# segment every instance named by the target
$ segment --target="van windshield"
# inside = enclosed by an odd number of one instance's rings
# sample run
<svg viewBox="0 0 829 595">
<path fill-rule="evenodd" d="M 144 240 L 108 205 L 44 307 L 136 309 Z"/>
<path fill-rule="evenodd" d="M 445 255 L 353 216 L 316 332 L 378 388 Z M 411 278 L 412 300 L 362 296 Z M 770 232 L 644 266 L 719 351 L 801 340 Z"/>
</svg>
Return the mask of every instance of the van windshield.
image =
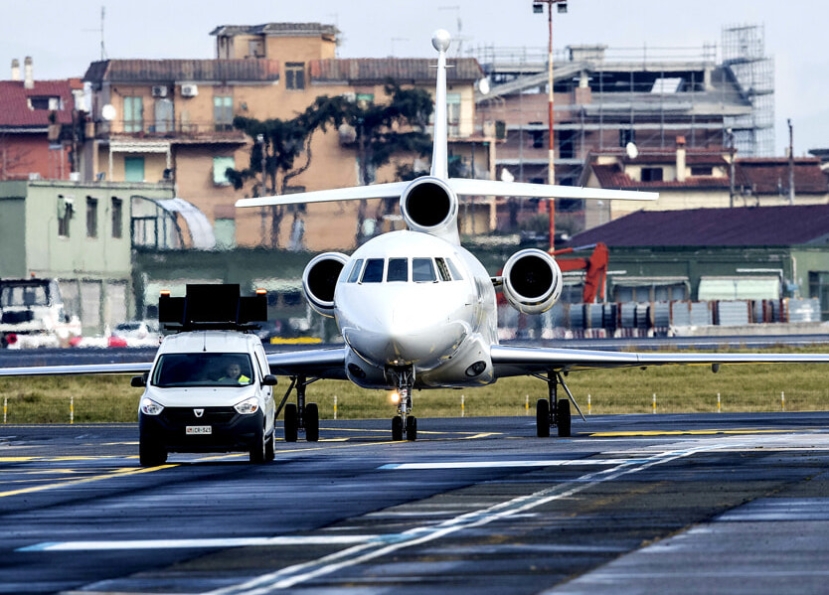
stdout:
<svg viewBox="0 0 829 595">
<path fill-rule="evenodd" d="M 171 353 L 161 355 L 153 374 L 152 384 L 162 388 L 197 386 L 243 386 L 251 384 L 253 380 L 253 376 L 250 356 L 245 353 L 226 354 L 222 353 Z"/>
</svg>

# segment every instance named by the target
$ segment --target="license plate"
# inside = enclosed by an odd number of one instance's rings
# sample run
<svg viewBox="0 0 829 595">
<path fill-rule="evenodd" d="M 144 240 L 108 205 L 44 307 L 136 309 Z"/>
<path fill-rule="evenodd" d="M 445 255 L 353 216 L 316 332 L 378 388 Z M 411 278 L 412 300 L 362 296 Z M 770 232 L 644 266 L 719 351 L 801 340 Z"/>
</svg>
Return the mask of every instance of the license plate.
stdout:
<svg viewBox="0 0 829 595">
<path fill-rule="evenodd" d="M 212 434 L 212 426 L 186 426 L 186 435 L 208 435 Z"/>
</svg>

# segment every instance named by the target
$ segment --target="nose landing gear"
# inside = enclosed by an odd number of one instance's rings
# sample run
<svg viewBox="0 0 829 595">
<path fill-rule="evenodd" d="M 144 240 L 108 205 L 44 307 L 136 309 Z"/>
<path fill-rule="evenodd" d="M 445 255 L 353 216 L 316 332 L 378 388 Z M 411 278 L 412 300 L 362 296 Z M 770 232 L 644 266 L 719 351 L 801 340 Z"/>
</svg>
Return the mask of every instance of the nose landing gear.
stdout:
<svg viewBox="0 0 829 595">
<path fill-rule="evenodd" d="M 392 441 L 401 441 L 405 432 L 407 441 L 415 441 L 417 438 L 417 421 L 416 417 L 410 414 L 412 407 L 412 390 L 414 382 L 414 374 L 411 368 L 390 370 L 391 375 L 396 378 L 397 392 L 399 399 L 397 404 L 398 414 L 392 420 Z"/>
</svg>

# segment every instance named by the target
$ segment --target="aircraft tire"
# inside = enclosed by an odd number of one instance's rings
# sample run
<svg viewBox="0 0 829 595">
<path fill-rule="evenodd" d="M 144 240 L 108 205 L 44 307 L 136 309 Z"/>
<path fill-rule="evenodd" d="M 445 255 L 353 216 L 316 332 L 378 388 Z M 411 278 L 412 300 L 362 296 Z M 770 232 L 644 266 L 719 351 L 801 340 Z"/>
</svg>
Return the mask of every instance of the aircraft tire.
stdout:
<svg viewBox="0 0 829 595">
<path fill-rule="evenodd" d="M 407 440 L 412 441 L 417 440 L 417 419 L 413 416 L 408 416 L 406 424 L 406 436 Z"/>
<path fill-rule="evenodd" d="M 536 408 L 537 426 L 537 437 L 550 437 L 550 410 L 549 401 L 546 399 L 538 399 Z"/>
<path fill-rule="evenodd" d="M 318 407 L 316 403 L 308 403 L 305 408 L 304 415 L 304 421 L 306 436 L 306 440 L 309 442 L 317 442 L 319 439 L 319 418 Z"/>
<path fill-rule="evenodd" d="M 139 443 L 139 459 L 141 467 L 152 467 L 164 464 L 167 460 L 167 453 L 165 449 L 156 445 L 152 444 L 147 440 L 142 437 Z"/>
<path fill-rule="evenodd" d="M 557 404 L 557 419 L 558 437 L 571 437 L 571 416 L 570 401 L 567 399 L 560 399 Z"/>
<path fill-rule="evenodd" d="M 403 424 L 402 417 L 398 415 L 392 418 L 392 441 L 403 441 Z"/>
<path fill-rule="evenodd" d="M 284 433 L 286 442 L 296 442 L 298 435 L 298 416 L 296 404 L 290 403 L 285 406 L 284 419 Z"/>
</svg>

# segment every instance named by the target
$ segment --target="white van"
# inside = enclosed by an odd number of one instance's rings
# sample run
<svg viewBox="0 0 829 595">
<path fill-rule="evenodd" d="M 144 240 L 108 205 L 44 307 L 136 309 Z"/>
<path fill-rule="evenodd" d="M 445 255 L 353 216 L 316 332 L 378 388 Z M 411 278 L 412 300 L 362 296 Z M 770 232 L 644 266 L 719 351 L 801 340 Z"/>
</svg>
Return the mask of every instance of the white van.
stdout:
<svg viewBox="0 0 829 595">
<path fill-rule="evenodd" d="M 222 452 L 247 451 L 253 464 L 274 460 L 274 427 L 275 407 L 272 392 L 277 381 L 270 371 L 261 341 L 255 334 L 229 330 L 194 330 L 166 336 L 161 343 L 149 374 L 132 378 L 132 385 L 145 388 L 139 404 L 140 460 L 141 466 L 155 466 L 165 463 L 169 452 Z"/>
</svg>

